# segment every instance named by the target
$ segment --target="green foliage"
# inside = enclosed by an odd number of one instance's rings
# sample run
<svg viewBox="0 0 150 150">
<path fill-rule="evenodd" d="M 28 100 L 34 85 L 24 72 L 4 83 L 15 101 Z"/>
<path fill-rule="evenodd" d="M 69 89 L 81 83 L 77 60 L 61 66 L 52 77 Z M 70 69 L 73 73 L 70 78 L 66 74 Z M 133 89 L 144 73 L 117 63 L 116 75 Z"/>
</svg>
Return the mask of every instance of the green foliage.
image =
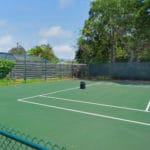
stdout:
<svg viewBox="0 0 150 150">
<path fill-rule="evenodd" d="M 142 1 L 143 0 L 96 0 L 91 2 L 91 7 L 89 11 L 89 18 L 85 22 L 84 26 L 82 30 L 81 36 L 78 41 L 78 50 L 76 53 L 76 59 L 88 62 L 93 62 L 98 61 L 99 63 L 108 62 L 113 62 L 120 61 L 118 62 L 131 61 L 143 61 L 142 57 L 145 57 L 143 51 L 147 50 L 148 55 L 146 57 L 150 55 L 150 46 L 149 48 L 150 40 L 150 32 L 149 28 L 150 20 L 150 13 L 147 12 L 150 10 L 150 1 L 146 0 Z"/>
<path fill-rule="evenodd" d="M 150 61 L 150 51 L 147 47 L 147 49 L 144 49 L 139 57 L 139 58 L 142 62 L 146 62 Z M 149 46 L 150 46 L 150 45 L 149 44 Z"/>
<path fill-rule="evenodd" d="M 26 50 L 20 45 L 18 45 L 18 46 L 10 49 L 9 52 L 9 53 L 16 54 L 25 54 L 26 52 Z"/>
<path fill-rule="evenodd" d="M 1 86 L 5 85 L 3 86 L 8 85 L 15 85 L 22 84 L 27 83 L 25 84 L 30 83 L 36 83 L 45 82 L 45 79 L 36 79 L 38 78 L 34 79 L 27 79 L 25 82 L 24 79 L 11 79 L 8 77 L 7 77 L 3 79 L 0 79 L 0 86 Z M 61 78 L 56 77 L 58 78 L 47 78 L 46 82 L 50 82 L 64 80 Z"/>
<path fill-rule="evenodd" d="M 14 66 L 14 61 L 5 59 L 0 59 L 0 79 L 1 79 L 5 78 L 10 71 L 11 71 Z"/>
<path fill-rule="evenodd" d="M 39 56 L 40 57 L 51 61 L 52 62 L 58 62 L 59 60 L 55 55 L 53 51 L 51 46 L 48 44 L 47 45 L 43 44 L 44 45 L 36 46 L 32 48 L 28 51 L 29 55 Z"/>
</svg>

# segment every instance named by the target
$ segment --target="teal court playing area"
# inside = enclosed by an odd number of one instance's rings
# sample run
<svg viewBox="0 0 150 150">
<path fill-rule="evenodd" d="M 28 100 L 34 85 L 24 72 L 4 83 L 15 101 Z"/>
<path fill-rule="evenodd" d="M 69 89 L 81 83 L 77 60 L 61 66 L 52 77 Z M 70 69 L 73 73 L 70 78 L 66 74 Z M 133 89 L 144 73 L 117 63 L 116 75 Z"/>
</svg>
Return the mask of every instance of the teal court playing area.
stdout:
<svg viewBox="0 0 150 150">
<path fill-rule="evenodd" d="M 1 124 L 19 130 L 23 132 L 52 142 L 67 147 L 67 150 L 140 150 L 146 150 L 149 148 L 150 130 L 150 84 L 148 83 L 123 81 L 85 81 L 86 85 L 86 89 L 80 89 L 80 80 L 62 80 L 60 81 L 19 85 L 13 86 L 6 86 L 0 87 L 0 116 Z"/>
</svg>

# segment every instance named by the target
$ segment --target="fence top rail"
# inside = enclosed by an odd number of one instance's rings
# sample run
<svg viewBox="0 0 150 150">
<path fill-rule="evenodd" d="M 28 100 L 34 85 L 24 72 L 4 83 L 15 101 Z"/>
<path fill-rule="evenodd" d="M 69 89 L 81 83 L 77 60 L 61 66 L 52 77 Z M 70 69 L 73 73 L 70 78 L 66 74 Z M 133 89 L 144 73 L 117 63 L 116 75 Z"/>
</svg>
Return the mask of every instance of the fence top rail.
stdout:
<svg viewBox="0 0 150 150">
<path fill-rule="evenodd" d="M 0 134 L 4 136 L 14 140 L 18 142 L 19 140 L 19 142 L 32 148 L 34 148 L 38 150 L 52 150 L 50 149 L 49 149 L 38 144 L 36 144 L 32 142 L 18 136 L 4 130 L 0 130 Z"/>
</svg>

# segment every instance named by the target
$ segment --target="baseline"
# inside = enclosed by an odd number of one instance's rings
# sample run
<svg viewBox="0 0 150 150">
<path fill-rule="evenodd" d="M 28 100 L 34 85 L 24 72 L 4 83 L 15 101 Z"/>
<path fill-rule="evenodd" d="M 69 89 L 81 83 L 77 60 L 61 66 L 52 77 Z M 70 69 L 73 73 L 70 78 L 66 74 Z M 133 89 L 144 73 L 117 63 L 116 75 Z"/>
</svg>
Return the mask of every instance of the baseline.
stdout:
<svg viewBox="0 0 150 150">
<path fill-rule="evenodd" d="M 109 82 L 101 82 L 105 84 L 104 85 L 108 86 L 106 85 L 110 86 L 109 85 L 118 87 L 122 87 L 123 86 L 128 87 L 141 88 L 150 88 L 150 85 L 136 85 L 132 84 L 134 85 L 130 84 L 122 84 Z"/>
</svg>

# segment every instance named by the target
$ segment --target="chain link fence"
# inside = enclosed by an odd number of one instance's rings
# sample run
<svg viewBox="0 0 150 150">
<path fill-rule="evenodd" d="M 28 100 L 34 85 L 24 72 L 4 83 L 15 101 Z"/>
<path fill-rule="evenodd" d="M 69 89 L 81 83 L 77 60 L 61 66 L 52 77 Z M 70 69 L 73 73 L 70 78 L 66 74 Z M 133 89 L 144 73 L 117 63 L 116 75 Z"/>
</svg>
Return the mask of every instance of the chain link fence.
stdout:
<svg viewBox="0 0 150 150">
<path fill-rule="evenodd" d="M 31 137 L 30 135 L 26 135 L 26 134 L 20 132 L 13 129 L 7 128 L 4 126 L 0 125 L 0 149 L 3 150 L 68 150 L 64 147 L 60 147 L 60 146 L 56 144 L 52 144 L 51 142 L 47 142 L 43 140 L 41 140 L 35 137 Z"/>
<path fill-rule="evenodd" d="M 121 62 L 111 63 L 101 63 L 103 64 L 90 62 L 80 60 L 76 61 L 75 60 L 68 62 L 55 63 L 51 63 L 50 61 L 43 59 L 39 57 L 27 55 L 13 55 L 13 56 L 9 54 L 8 57 L 6 54 L 5 58 L 7 58 L 15 60 L 15 66 L 9 74 L 11 79 L 24 79 L 25 81 L 28 79 L 45 79 L 45 80 L 49 78 L 87 78 L 91 79 L 91 78 L 95 79 L 100 78 L 105 79 L 103 78 L 117 79 L 138 80 L 150 80 L 150 62 L 125 62 L 119 63 Z M 86 62 L 84 63 L 79 63 L 77 62 Z M 4 57 L 4 53 L 2 56 Z"/>
<path fill-rule="evenodd" d="M 79 64 L 74 61 L 66 62 L 55 63 L 51 63 L 50 61 L 43 59 L 39 57 L 26 55 L 14 55 L 15 61 L 15 65 L 10 74 L 9 73 L 11 79 L 25 79 L 23 80 L 32 79 L 36 79 L 34 78 L 40 79 L 55 78 L 82 78 L 86 76 L 87 74 L 87 65 L 85 64 Z"/>
</svg>

